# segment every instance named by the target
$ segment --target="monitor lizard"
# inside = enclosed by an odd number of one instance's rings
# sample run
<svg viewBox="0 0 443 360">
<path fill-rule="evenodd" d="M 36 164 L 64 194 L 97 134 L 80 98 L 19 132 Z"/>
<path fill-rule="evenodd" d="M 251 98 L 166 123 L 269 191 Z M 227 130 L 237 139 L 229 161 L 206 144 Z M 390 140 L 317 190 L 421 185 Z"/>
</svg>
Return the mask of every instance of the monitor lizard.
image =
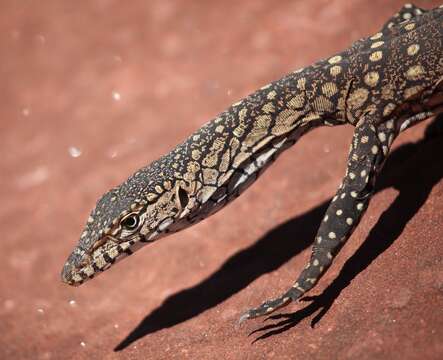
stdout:
<svg viewBox="0 0 443 360">
<path fill-rule="evenodd" d="M 408 3 L 377 33 L 354 43 L 349 49 L 289 74 L 277 81 L 270 83 L 232 106 L 204 125 L 169 153 L 136 172 L 123 183 L 103 195 L 90 215 L 77 245 L 64 265 L 61 276 L 63 281 L 71 285 L 80 285 L 145 245 L 199 222 L 222 208 L 240 195 L 283 151 L 291 146 L 304 134 L 316 127 L 349 124 L 355 127 L 344 178 L 329 206 L 318 230 L 309 262 L 291 287 L 282 295 L 246 312 L 240 317 L 241 321 L 268 314 L 298 299 L 315 285 L 328 268 L 363 216 L 374 191 L 374 184 L 393 143 L 399 133 L 427 118 L 441 114 L 443 110 L 443 6 L 427 11 Z"/>
</svg>

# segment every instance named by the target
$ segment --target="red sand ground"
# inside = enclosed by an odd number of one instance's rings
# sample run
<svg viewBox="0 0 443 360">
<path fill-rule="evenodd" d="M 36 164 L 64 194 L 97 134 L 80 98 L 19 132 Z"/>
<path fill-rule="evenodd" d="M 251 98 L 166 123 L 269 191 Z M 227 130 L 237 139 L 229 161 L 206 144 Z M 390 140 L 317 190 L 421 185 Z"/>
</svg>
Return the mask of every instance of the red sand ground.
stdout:
<svg viewBox="0 0 443 360">
<path fill-rule="evenodd" d="M 423 359 L 443 359 L 443 277 L 441 236 L 443 203 L 443 138 L 421 142 L 425 123 L 401 135 L 367 215 L 334 264 L 311 295 L 323 295 L 314 301 L 295 304 L 281 312 L 290 316 L 276 320 L 247 322 L 240 328 L 236 325 L 240 312 L 286 289 L 309 257 L 308 249 L 327 202 L 341 180 L 352 129 L 347 127 L 317 130 L 302 139 L 296 147 L 288 151 L 255 185 L 234 204 L 207 221 L 145 249 L 81 288 L 71 288 L 59 282 L 59 271 L 78 238 L 88 214 L 98 196 L 127 177 L 130 173 L 165 153 L 203 123 L 246 94 L 290 71 L 341 50 L 357 39 L 378 30 L 386 18 L 402 6 L 402 1 L 329 1 L 110 1 L 3 1 L 0 14 L 0 91 L 2 102 L 0 109 L 1 244 L 0 259 L 0 359 L 17 359 Z M 419 1 L 418 5 L 433 7 L 440 1 Z M 263 334 L 272 335 L 255 342 Z"/>
</svg>

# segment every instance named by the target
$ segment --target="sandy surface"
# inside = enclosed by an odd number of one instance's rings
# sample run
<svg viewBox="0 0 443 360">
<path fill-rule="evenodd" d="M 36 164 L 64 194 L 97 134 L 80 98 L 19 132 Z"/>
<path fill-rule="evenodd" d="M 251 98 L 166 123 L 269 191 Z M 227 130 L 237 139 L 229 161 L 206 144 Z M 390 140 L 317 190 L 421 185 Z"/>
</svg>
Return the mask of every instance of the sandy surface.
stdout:
<svg viewBox="0 0 443 360">
<path fill-rule="evenodd" d="M 98 196 L 140 167 L 162 155 L 210 118 L 246 94 L 290 71 L 342 50 L 360 37 L 376 32 L 385 20 L 402 6 L 402 1 L 328 1 L 130 1 L 3 1 L 0 14 L 0 155 L 0 243 L 0 359 L 432 359 L 443 358 L 443 268 L 442 264 L 443 194 L 443 138 L 422 142 L 425 123 L 400 136 L 366 216 L 327 274 L 310 295 L 321 295 L 312 302 L 300 302 L 284 310 L 280 319 L 248 321 L 240 328 L 236 325 L 240 312 L 286 290 L 307 260 L 310 245 L 328 201 L 341 180 L 352 129 L 347 127 L 314 130 L 289 151 L 239 200 L 209 220 L 144 249 L 101 276 L 77 289 L 61 284 L 58 274 Z M 428 9 L 440 1 L 418 1 Z"/>
</svg>

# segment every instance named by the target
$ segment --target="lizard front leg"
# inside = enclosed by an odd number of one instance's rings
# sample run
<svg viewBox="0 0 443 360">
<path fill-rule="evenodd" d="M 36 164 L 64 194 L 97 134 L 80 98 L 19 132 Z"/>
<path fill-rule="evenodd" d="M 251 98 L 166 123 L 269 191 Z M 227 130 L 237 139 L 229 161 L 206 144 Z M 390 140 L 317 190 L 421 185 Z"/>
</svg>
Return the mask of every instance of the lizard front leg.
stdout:
<svg viewBox="0 0 443 360">
<path fill-rule="evenodd" d="M 296 300 L 313 287 L 331 264 L 335 256 L 348 239 L 359 222 L 367 207 L 371 198 L 377 174 L 380 170 L 389 151 L 390 146 L 396 135 L 392 120 L 376 127 L 372 117 L 366 117 L 357 125 L 350 150 L 346 174 L 335 196 L 330 204 L 316 236 L 310 260 L 292 287 L 279 297 L 265 302 L 257 308 L 251 309 L 241 316 L 240 322 L 249 319 L 268 314 Z"/>
</svg>

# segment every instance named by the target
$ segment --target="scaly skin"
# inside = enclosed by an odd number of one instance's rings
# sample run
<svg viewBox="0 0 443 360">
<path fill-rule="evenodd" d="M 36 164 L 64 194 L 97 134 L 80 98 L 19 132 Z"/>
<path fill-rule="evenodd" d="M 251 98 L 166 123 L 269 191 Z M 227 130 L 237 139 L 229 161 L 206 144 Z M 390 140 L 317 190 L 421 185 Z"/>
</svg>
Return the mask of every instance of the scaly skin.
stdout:
<svg viewBox="0 0 443 360">
<path fill-rule="evenodd" d="M 372 196 L 374 184 L 394 140 L 400 132 L 427 118 L 441 113 L 443 106 L 443 7 L 428 11 L 406 4 L 403 9 L 386 23 L 381 32 L 356 42 L 348 50 L 290 74 L 262 88 L 234 105 L 206 124 L 168 154 L 133 174 L 127 181 L 106 193 L 98 202 L 91 214 L 77 246 L 69 257 L 62 271 L 62 280 L 71 285 L 79 285 L 144 245 L 155 241 L 171 232 L 179 231 L 206 218 L 239 196 L 277 157 L 281 152 L 295 143 L 299 137 L 314 127 L 347 124 L 355 126 L 345 177 L 327 211 L 316 236 L 310 261 L 291 288 L 281 296 L 245 313 L 240 320 L 244 320 L 267 314 L 299 298 L 313 287 L 331 264 L 334 257 L 350 236 L 362 217 Z"/>
</svg>

